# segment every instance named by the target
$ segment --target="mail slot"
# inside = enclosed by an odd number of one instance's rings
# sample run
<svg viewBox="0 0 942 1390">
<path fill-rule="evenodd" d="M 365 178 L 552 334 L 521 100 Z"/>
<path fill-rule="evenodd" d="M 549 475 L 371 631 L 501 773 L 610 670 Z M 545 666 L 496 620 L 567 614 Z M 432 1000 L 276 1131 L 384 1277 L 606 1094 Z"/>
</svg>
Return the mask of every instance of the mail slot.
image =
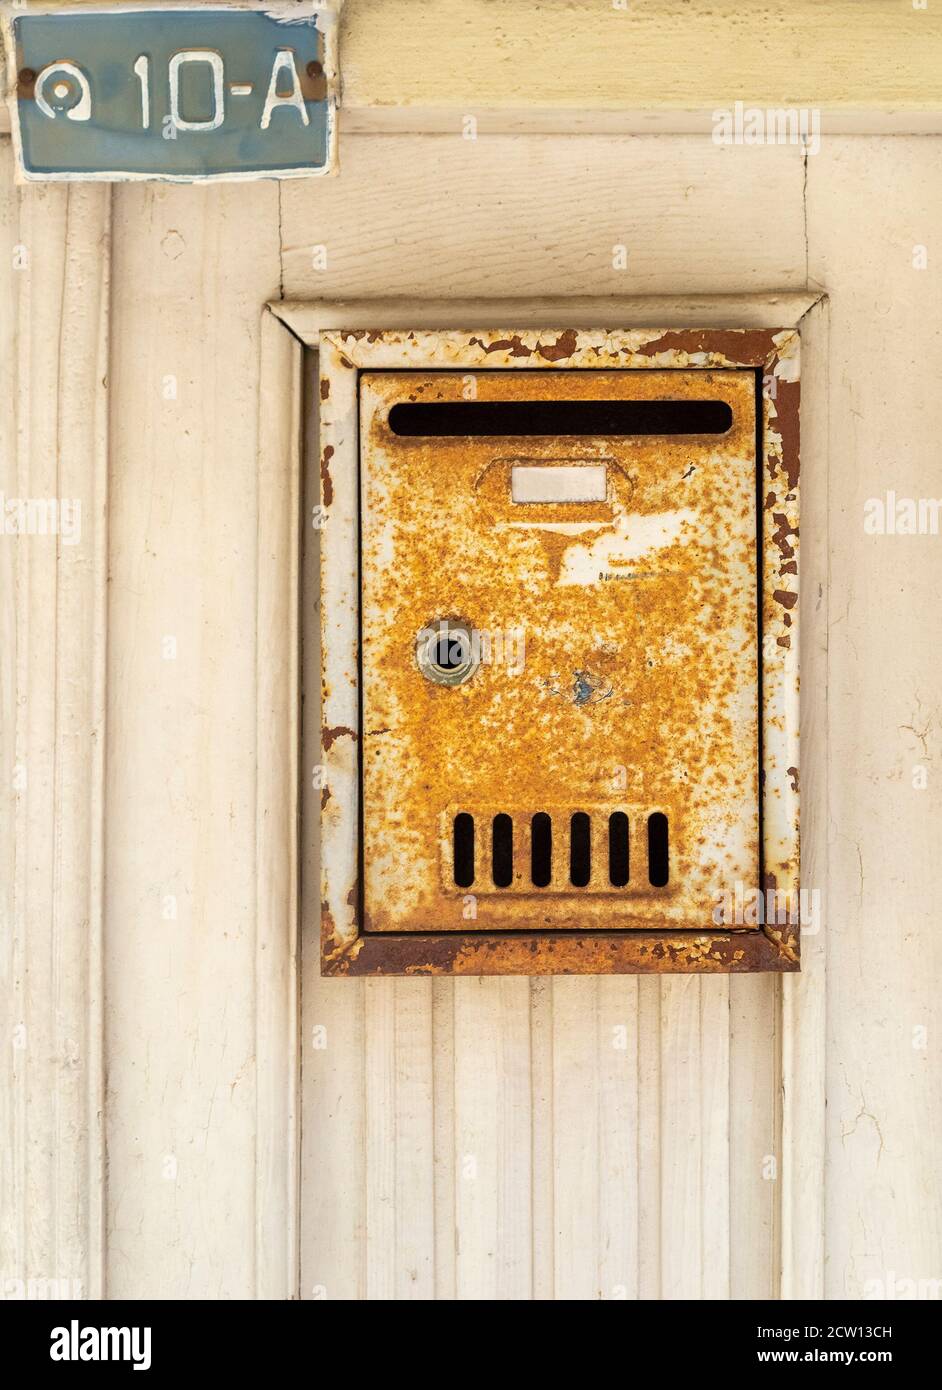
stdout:
<svg viewBox="0 0 942 1390">
<path fill-rule="evenodd" d="M 324 471 L 332 500 L 325 532 L 325 647 L 336 654 L 337 583 L 357 608 L 356 705 L 325 737 L 359 740 L 333 755 L 350 769 L 326 787 L 327 842 L 343 817 L 347 846 L 356 836 L 357 881 L 342 901 L 375 973 L 405 968 L 549 970 L 699 968 L 745 969 L 761 949 L 773 962 L 755 968 L 794 968 L 791 928 L 750 948 L 745 937 L 763 935 L 764 921 L 717 916 L 717 906 L 782 883 L 766 841 L 794 811 L 793 707 L 785 711 L 785 677 L 792 668 L 794 527 L 783 537 L 797 495 L 786 488 L 773 389 L 754 364 L 685 367 L 417 369 L 411 339 L 408 370 L 395 370 L 381 335 L 350 337 L 324 374 Z M 332 565 L 339 515 L 356 553 L 356 593 Z M 352 677 L 350 665 L 325 666 L 327 700 Z M 356 819 L 333 798 L 356 775 Z"/>
</svg>

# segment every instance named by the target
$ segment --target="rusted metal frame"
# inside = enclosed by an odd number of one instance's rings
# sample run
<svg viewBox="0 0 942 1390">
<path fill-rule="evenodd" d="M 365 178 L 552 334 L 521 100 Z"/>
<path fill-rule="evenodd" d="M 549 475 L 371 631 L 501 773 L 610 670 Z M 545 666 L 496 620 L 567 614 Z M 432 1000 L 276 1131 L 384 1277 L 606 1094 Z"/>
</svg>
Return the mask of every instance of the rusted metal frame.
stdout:
<svg viewBox="0 0 942 1390">
<path fill-rule="evenodd" d="M 362 330 L 320 334 L 321 453 L 324 529 L 321 555 L 325 782 L 322 792 L 322 968 L 325 974 L 493 974 L 792 971 L 799 967 L 798 922 L 750 930 L 709 933 L 509 933 L 497 935 L 369 934 L 362 929 L 359 872 L 359 701 L 358 372 L 364 369 L 750 368 L 756 371 L 762 401 L 761 540 L 762 849 L 761 886 L 786 893 L 789 906 L 799 902 L 798 657 L 798 470 L 799 335 L 796 329 L 588 330 L 499 330 L 406 333 Z"/>
</svg>

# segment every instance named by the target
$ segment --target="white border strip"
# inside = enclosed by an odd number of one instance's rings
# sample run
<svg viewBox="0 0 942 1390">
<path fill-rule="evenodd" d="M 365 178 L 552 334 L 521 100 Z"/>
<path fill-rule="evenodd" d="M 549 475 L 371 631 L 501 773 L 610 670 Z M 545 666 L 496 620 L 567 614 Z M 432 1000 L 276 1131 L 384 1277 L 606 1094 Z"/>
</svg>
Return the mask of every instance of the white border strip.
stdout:
<svg viewBox="0 0 942 1390">
<path fill-rule="evenodd" d="M 255 1298 L 292 1299 L 299 1296 L 299 1219 L 300 1085 L 298 946 L 298 764 L 300 733 L 299 656 L 301 420 L 303 387 L 301 346 L 267 310 L 263 313 L 260 342 L 256 634 L 256 1039 Z"/>
</svg>

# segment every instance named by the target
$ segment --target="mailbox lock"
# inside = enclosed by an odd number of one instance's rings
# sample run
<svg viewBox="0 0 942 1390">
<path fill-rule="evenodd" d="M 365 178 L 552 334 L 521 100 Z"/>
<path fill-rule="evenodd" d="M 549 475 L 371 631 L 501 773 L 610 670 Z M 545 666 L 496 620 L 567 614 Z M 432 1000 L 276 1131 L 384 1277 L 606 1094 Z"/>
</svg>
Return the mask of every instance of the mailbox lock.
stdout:
<svg viewBox="0 0 942 1390">
<path fill-rule="evenodd" d="M 452 619 L 438 619 L 419 633 L 416 646 L 416 658 L 419 669 L 426 678 L 436 684 L 453 687 L 463 684 L 472 678 L 480 664 L 480 638 L 468 623 Z"/>
</svg>

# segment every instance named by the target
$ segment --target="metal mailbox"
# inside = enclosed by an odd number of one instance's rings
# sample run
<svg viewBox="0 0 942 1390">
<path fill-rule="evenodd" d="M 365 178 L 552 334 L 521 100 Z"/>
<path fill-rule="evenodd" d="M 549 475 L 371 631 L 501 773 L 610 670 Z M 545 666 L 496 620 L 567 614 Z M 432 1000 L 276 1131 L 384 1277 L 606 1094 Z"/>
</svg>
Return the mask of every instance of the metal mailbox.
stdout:
<svg viewBox="0 0 942 1390">
<path fill-rule="evenodd" d="M 472 359 L 442 368 L 441 334 L 423 370 L 410 343 L 396 356 L 394 335 L 337 335 L 322 351 L 325 704 L 325 969 L 369 973 L 796 968 L 798 923 L 789 899 L 785 919 L 728 920 L 717 908 L 770 889 L 777 908 L 797 869 L 797 802 L 792 816 L 787 873 L 772 863 L 780 797 L 796 797 L 797 752 L 784 788 L 779 785 L 777 736 L 763 737 L 766 720 L 790 741 L 795 712 L 784 699 L 797 615 L 777 565 L 796 581 L 797 499 L 773 424 L 794 381 L 793 352 L 783 380 L 775 343 L 758 363 L 663 352 L 643 365 L 568 364 L 538 349 L 484 369 L 472 360 L 481 335 L 467 343 Z M 340 546 L 356 546 L 355 583 L 345 597 L 356 613 L 355 709 L 340 726 L 330 718 L 342 615 L 333 602 Z M 339 869 L 331 854 L 341 789 L 356 802 L 355 846 L 348 843 L 348 939 L 339 941 L 331 904 Z M 788 515 L 787 559 L 768 514 Z M 355 533 L 342 540 L 344 507 Z M 344 399 L 343 428 L 332 406 Z"/>
</svg>

